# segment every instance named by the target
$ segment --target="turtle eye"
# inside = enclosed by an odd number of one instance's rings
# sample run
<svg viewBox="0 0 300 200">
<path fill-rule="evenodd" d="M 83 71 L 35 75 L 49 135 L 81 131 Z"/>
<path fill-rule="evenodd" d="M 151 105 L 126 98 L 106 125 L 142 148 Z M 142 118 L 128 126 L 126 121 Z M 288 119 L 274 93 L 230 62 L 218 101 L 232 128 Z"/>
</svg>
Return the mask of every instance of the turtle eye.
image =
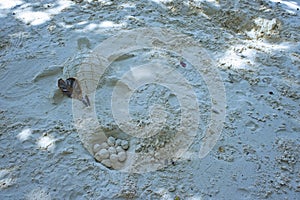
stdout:
<svg viewBox="0 0 300 200">
<path fill-rule="evenodd" d="M 58 86 L 59 88 L 67 86 L 66 85 L 66 84 L 64 80 L 63 79 L 59 79 L 58 82 Z"/>
</svg>

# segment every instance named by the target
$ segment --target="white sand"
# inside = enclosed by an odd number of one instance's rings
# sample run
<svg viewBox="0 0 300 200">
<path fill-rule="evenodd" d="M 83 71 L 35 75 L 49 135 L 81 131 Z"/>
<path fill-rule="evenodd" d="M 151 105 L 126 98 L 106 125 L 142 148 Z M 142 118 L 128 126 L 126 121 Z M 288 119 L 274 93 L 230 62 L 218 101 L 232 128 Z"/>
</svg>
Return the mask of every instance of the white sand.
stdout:
<svg viewBox="0 0 300 200">
<path fill-rule="evenodd" d="M 250 1 L 171 1 L 129 1 L 83 0 L 68 1 L 60 0 L 44 1 L 0 0 L 0 78 L 1 82 L 0 111 L 1 116 L 0 137 L 0 199 L 173 199 L 177 196 L 182 199 L 300 199 L 300 33 L 300 1 L 276 1 L 270 0 Z M 153 159 L 157 156 L 154 149 L 162 142 L 171 145 L 175 136 L 170 136 L 179 123 L 180 111 L 177 110 L 178 100 L 164 87 L 152 85 L 141 87 L 134 93 L 129 106 L 133 120 L 138 120 L 139 124 L 147 123 L 148 111 L 155 101 L 163 104 L 168 100 L 166 109 L 171 129 L 166 131 L 166 136 L 149 139 L 136 139 L 121 131 L 114 120 L 111 107 L 111 93 L 120 77 L 137 65 L 147 64 L 149 59 L 162 62 L 175 68 L 189 80 L 198 100 L 201 121 L 197 135 L 190 135 L 193 139 L 190 146 L 178 147 L 178 151 L 188 149 L 177 161 L 163 160 L 166 167 L 162 169 L 135 174 L 107 168 L 94 160 L 90 147 L 99 141 L 85 141 L 76 128 L 73 118 L 77 111 L 72 108 L 72 100 L 62 95 L 57 86 L 57 79 L 78 76 L 77 71 L 93 49 L 107 39 L 112 38 L 122 30 L 134 30 L 144 27 L 169 28 L 181 34 L 186 34 L 205 49 L 222 78 L 226 94 L 226 116 L 223 129 L 220 137 L 206 157 L 199 159 L 199 148 L 205 143 L 204 134 L 209 122 L 211 102 L 209 88 L 201 75 L 194 73 L 192 64 L 183 59 L 181 64 L 178 57 L 166 53 L 147 50 L 136 50 L 116 60 L 109 68 L 116 71 L 108 71 L 98 84 L 94 84 L 97 89 L 95 97 L 90 97 L 95 107 L 101 131 L 96 133 L 95 139 L 100 132 L 118 138 L 130 140 L 132 153 L 154 151 Z M 182 81 L 175 78 L 174 83 Z M 143 39 L 136 38 L 137 43 Z M 161 41 L 156 40 L 158 47 Z M 216 116 L 219 111 L 213 110 Z M 75 106 L 81 102 L 73 102 Z M 83 91 L 87 88 L 82 84 Z"/>
</svg>

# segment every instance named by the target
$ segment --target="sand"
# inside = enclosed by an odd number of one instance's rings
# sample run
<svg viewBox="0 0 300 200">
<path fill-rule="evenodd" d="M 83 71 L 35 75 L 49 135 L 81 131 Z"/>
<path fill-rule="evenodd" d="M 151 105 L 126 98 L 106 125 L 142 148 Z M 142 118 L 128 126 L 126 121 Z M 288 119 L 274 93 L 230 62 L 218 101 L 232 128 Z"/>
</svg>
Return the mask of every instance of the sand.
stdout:
<svg viewBox="0 0 300 200">
<path fill-rule="evenodd" d="M 151 1 L 65 0 L 42 1 L 2 0 L 0 4 L 0 78 L 1 82 L 0 105 L 0 199 L 299 199 L 300 191 L 300 39 L 300 1 L 276 1 L 270 0 L 250 1 L 187 1 L 155 0 Z M 127 159 L 108 168 L 96 160 L 93 147 L 106 141 L 110 137 L 129 142 L 129 149 L 125 148 Z M 82 92 L 90 98 L 91 106 L 87 107 L 80 101 L 64 96 L 57 86 L 57 79 L 75 77 L 80 81 Z M 115 154 L 121 143 L 114 142 L 110 153 Z"/>
</svg>

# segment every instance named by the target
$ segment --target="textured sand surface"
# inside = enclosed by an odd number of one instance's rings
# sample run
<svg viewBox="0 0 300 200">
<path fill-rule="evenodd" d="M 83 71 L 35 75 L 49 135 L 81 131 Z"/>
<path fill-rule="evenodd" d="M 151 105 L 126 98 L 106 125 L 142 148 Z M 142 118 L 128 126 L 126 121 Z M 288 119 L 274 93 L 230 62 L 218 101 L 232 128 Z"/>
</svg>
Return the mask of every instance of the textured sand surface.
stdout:
<svg viewBox="0 0 300 200">
<path fill-rule="evenodd" d="M 300 195 L 300 19 L 300 1 L 259 0 L 255 1 L 238 0 L 232 1 L 180 1 L 164 0 L 142 1 L 76 0 L 48 0 L 44 1 L 24 0 L 0 0 L 0 7 L 0 119 L 0 199 L 173 199 L 177 196 L 181 199 L 299 199 Z M 94 144 L 107 140 L 102 136 L 86 137 L 91 146 L 84 145 L 83 132 L 78 131 L 78 122 L 73 118 L 77 111 L 74 107 L 84 105 L 71 99 L 62 95 L 57 86 L 57 80 L 75 76 L 94 48 L 123 31 L 147 27 L 168 28 L 180 34 L 186 34 L 199 44 L 207 53 L 221 76 L 226 95 L 226 114 L 220 138 L 206 157 L 199 159 L 199 152 L 211 113 L 220 113 L 210 109 L 213 103 L 209 97 L 209 87 L 201 75 L 194 73 L 192 64 L 171 53 L 148 49 L 134 50 L 113 60 L 104 77 L 91 83 L 96 95 L 90 97 L 96 111 L 97 122 L 91 121 L 86 126 L 88 136 L 101 133 L 130 142 L 129 152 L 138 153 L 142 152 L 157 157 L 158 148 L 163 148 L 172 142 L 173 132 L 180 123 L 179 117 L 183 111 L 178 109 L 180 98 L 173 97 L 173 93 L 161 85 L 148 84 L 133 91 L 129 106 L 131 118 L 142 125 L 148 123 L 149 109 L 155 102 L 166 105 L 169 129 L 162 129 L 163 134 L 154 137 L 134 139 L 121 131 L 113 116 L 111 94 L 119 78 L 135 66 L 157 61 L 173 67 L 189 81 L 196 95 L 201 122 L 197 125 L 199 129 L 187 151 L 177 160 L 164 160 L 166 167 L 156 170 L 136 174 L 110 169 L 95 161 L 92 148 Z M 89 93 L 87 85 L 82 84 L 82 89 Z M 180 83 L 180 79 L 175 79 L 173 83 Z"/>
</svg>

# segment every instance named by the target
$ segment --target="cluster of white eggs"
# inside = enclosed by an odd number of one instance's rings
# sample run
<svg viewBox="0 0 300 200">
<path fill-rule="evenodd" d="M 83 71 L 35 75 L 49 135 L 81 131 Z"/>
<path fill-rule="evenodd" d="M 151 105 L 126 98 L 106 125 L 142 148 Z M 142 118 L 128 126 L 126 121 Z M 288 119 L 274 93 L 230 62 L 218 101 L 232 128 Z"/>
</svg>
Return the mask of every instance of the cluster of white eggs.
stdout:
<svg viewBox="0 0 300 200">
<path fill-rule="evenodd" d="M 119 139 L 115 139 L 114 137 L 109 137 L 106 142 L 104 142 L 101 144 L 95 144 L 93 148 L 94 154 L 95 159 L 100 162 L 105 166 L 109 168 L 113 168 L 116 169 L 120 168 L 127 158 L 126 150 L 130 147 L 128 141 Z"/>
</svg>

